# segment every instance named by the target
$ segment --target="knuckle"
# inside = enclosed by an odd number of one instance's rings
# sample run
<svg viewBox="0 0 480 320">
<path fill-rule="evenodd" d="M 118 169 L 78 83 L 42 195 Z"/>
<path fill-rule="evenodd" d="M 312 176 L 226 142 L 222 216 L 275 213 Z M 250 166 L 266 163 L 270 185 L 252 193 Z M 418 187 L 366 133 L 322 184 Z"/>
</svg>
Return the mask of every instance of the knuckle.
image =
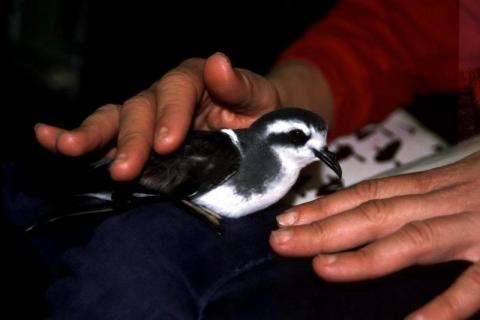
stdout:
<svg viewBox="0 0 480 320">
<path fill-rule="evenodd" d="M 114 111 L 119 108 L 118 107 L 117 105 L 113 104 L 110 103 L 102 106 L 97 109 L 96 112 L 101 113 L 108 113 L 112 111 Z"/>
<path fill-rule="evenodd" d="M 471 267 L 470 270 L 467 271 L 466 276 L 469 282 L 476 288 L 480 288 L 480 263 L 477 263 Z"/>
<path fill-rule="evenodd" d="M 321 198 L 313 200 L 310 204 L 312 205 L 311 208 L 312 208 L 310 211 L 318 213 L 325 213 L 325 214 L 330 212 L 333 211 L 332 205 L 327 201 L 324 199 Z"/>
<path fill-rule="evenodd" d="M 327 233 L 326 229 L 324 225 L 321 221 L 315 221 L 310 224 L 310 225 L 312 228 L 314 235 L 315 239 L 320 240 L 320 241 L 326 238 Z"/>
<path fill-rule="evenodd" d="M 430 172 L 427 172 L 419 174 L 410 176 L 411 179 L 412 177 L 412 181 L 414 184 L 414 188 L 419 192 L 425 192 L 423 193 L 429 192 L 433 190 L 437 184 L 437 182 L 434 175 Z"/>
<path fill-rule="evenodd" d="M 415 221 L 409 223 L 403 227 L 400 231 L 403 235 L 406 240 L 414 247 L 419 247 L 419 248 L 427 246 L 433 242 L 435 237 L 437 233 L 431 224 L 424 221 Z"/>
<path fill-rule="evenodd" d="M 446 315 L 449 315 L 449 318 L 457 318 L 459 314 L 463 313 L 461 312 L 463 304 L 458 298 L 450 294 L 448 295 L 444 294 L 440 299 L 440 304 L 443 305 L 443 309 Z"/>
<path fill-rule="evenodd" d="M 141 95 L 137 95 L 125 101 L 124 106 L 124 108 L 133 108 L 137 109 L 142 108 L 140 109 L 151 108 L 152 104 L 150 100 L 146 97 Z"/>
<path fill-rule="evenodd" d="M 120 135 L 119 139 L 120 143 L 120 144 L 125 145 L 132 144 L 136 145 L 143 144 L 146 139 L 144 134 L 138 131 L 131 131 Z"/>
<path fill-rule="evenodd" d="M 165 74 L 161 79 L 155 82 L 151 85 L 150 90 L 151 91 L 155 93 L 160 92 L 162 92 L 164 84 L 164 79 L 166 76 Z"/>
<path fill-rule="evenodd" d="M 196 57 L 191 57 L 193 58 L 189 58 L 181 62 L 179 66 L 182 67 L 192 68 L 193 67 L 197 67 L 205 62 L 205 59 L 200 58 Z"/>
<path fill-rule="evenodd" d="M 389 216 L 389 210 L 391 207 L 388 200 L 382 199 L 377 199 L 379 200 L 374 200 L 366 202 L 360 205 L 358 209 L 363 217 L 365 219 L 374 225 L 382 225 L 386 223 Z"/>
<path fill-rule="evenodd" d="M 185 83 L 191 83 L 192 81 L 196 76 L 192 70 L 185 66 L 180 66 L 176 68 L 171 70 L 164 75 L 159 83 L 160 85 L 162 82 L 166 82 Z"/>
<path fill-rule="evenodd" d="M 362 199 L 372 199 L 377 198 L 379 194 L 380 184 L 380 180 L 368 180 L 360 183 L 354 186 L 353 189 L 356 195 Z"/>
<path fill-rule="evenodd" d="M 185 69 L 187 68 L 180 68 L 178 67 L 169 71 L 165 74 L 162 77 L 157 83 L 156 89 L 161 91 L 164 87 L 165 82 L 166 83 L 175 82 L 186 82 L 190 81 L 191 75 L 192 74 Z"/>
<path fill-rule="evenodd" d="M 377 259 L 377 255 L 375 251 L 370 249 L 367 245 L 367 247 L 361 249 L 356 252 L 358 258 L 361 262 L 364 267 L 369 268 L 372 266 L 379 265 L 376 263 Z"/>
<path fill-rule="evenodd" d="M 166 73 L 156 84 L 154 88 L 156 92 L 161 94 L 173 87 L 165 85 L 167 84 L 172 85 L 177 88 L 189 90 L 193 90 L 198 98 L 201 94 L 201 89 L 197 83 L 201 83 L 202 81 L 199 75 L 193 70 L 185 66 L 180 66 Z"/>
</svg>

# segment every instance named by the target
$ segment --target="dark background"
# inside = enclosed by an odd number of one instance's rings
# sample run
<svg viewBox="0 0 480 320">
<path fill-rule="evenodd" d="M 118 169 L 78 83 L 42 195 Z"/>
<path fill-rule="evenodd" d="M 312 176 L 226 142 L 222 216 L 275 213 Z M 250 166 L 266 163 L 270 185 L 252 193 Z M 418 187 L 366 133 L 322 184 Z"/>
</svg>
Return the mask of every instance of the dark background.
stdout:
<svg viewBox="0 0 480 320">
<path fill-rule="evenodd" d="M 2 112 L 0 132 L 2 150 L 0 161 L 29 161 L 37 171 L 43 171 L 45 152 L 41 150 L 34 140 L 33 127 L 38 121 L 69 128 L 77 126 L 84 117 L 105 103 L 119 103 L 145 88 L 183 60 L 192 57 L 205 57 L 217 51 L 226 52 L 236 66 L 250 69 L 262 74 L 267 72 L 280 52 L 312 22 L 325 14 L 335 1 L 282 0 L 269 5 L 256 1 L 147 1 L 26 0 L 2 0 L 2 39 L 4 50 L 2 73 L 3 77 Z M 2 215 L 0 233 L 2 270 L 3 314 L 12 314 L 19 319 L 43 319 L 49 314 L 44 301 L 44 292 L 50 280 L 50 274 L 42 265 L 26 240 L 7 225 Z"/>
<path fill-rule="evenodd" d="M 3 107 L 5 121 L 2 127 L 2 145 L 13 149 L 16 153 L 25 151 L 25 146 L 31 141 L 32 125 L 39 121 L 70 127 L 76 125 L 93 110 L 106 103 L 119 103 L 145 88 L 183 60 L 192 57 L 206 57 L 218 50 L 228 54 L 236 66 L 250 69 L 262 74 L 267 72 L 280 52 L 312 22 L 320 17 L 334 4 L 334 0 L 310 1 L 279 1 L 269 7 L 257 1 L 167 1 L 122 1 L 9 0 L 4 38 L 7 45 L 7 56 L 4 70 L 7 83 Z M 3 153 L 2 157 L 11 155 Z"/>
<path fill-rule="evenodd" d="M 1 39 L 4 49 L 2 75 L 4 79 L 1 103 L 2 120 L 0 125 L 1 161 L 28 161 L 41 172 L 45 163 L 41 161 L 47 152 L 41 150 L 34 140 L 33 127 L 38 121 L 69 128 L 78 125 L 84 117 L 105 103 L 120 103 L 145 88 L 183 60 L 192 57 L 206 57 L 217 51 L 225 52 L 236 66 L 266 74 L 281 51 L 313 22 L 325 14 L 335 4 L 335 0 L 281 0 L 271 4 L 258 1 L 188 1 L 38 0 L 6 0 L 1 3 L 2 27 Z M 6 225 L 2 215 L 0 226 L 0 243 L 2 267 L 3 314 L 15 314 L 17 319 L 43 319 L 49 314 L 43 298 L 51 276 L 41 263 L 27 241 Z M 425 124 L 450 142 L 456 142 L 457 95 L 420 97 L 409 109 Z"/>
</svg>

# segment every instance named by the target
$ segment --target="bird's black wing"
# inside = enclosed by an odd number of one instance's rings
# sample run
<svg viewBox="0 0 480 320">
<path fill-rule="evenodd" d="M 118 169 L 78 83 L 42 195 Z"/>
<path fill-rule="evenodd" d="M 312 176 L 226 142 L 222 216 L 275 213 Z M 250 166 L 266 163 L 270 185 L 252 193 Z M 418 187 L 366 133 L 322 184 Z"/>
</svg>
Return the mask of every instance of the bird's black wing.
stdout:
<svg viewBox="0 0 480 320">
<path fill-rule="evenodd" d="M 167 199 L 176 200 L 190 208 L 194 206 L 188 199 L 206 192 L 225 181 L 237 172 L 241 158 L 240 152 L 231 141 L 228 135 L 218 132 L 211 132 L 197 131 L 189 134 L 184 144 L 175 152 L 169 155 L 162 155 L 152 154 L 139 179 L 132 182 L 116 182 L 111 180 L 108 170 L 112 160 L 102 160 L 93 164 L 90 170 L 86 174 L 80 188 L 75 192 L 61 196 L 52 204 L 50 212 L 33 223 L 26 231 L 42 230 L 46 226 L 79 219 L 97 219 L 108 216 L 117 212 L 122 212 L 138 205 Z M 199 212 L 208 218 L 208 214 Z M 198 207 L 195 211 L 202 210 Z"/>
<path fill-rule="evenodd" d="M 138 182 L 140 186 L 150 192 L 163 194 L 182 199 L 198 196 L 208 191 L 224 182 L 237 172 L 241 159 L 241 154 L 237 147 L 233 144 L 229 136 L 221 132 L 193 131 L 188 135 L 184 144 L 174 153 L 167 155 L 152 154 Z"/>
</svg>

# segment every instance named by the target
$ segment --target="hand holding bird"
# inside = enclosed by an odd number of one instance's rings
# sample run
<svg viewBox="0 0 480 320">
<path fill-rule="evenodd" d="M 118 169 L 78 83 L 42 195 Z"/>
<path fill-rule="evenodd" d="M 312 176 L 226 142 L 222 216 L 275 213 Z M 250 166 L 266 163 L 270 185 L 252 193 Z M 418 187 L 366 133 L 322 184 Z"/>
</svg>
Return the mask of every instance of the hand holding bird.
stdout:
<svg viewBox="0 0 480 320">
<path fill-rule="evenodd" d="M 112 202 L 112 211 L 119 207 L 116 201 L 127 202 L 131 200 L 155 197 L 167 198 L 174 201 L 181 201 L 218 224 L 217 219 L 221 217 L 238 218 L 261 210 L 279 201 L 294 185 L 302 168 L 315 161 L 322 160 L 341 178 L 342 171 L 333 154 L 329 152 L 326 145 L 327 127 L 322 118 L 315 113 L 298 108 L 282 108 L 269 113 L 256 120 L 248 129 L 224 129 L 217 131 L 191 131 L 182 145 L 174 152 L 168 155 L 160 155 L 153 153 L 138 179 L 128 184 L 124 183 L 121 189 L 112 189 L 86 193 L 81 196 Z M 102 160 L 97 170 L 104 168 L 111 162 Z M 64 216 L 78 216 L 81 212 L 71 212 Z M 96 213 L 92 208 L 87 208 L 87 213 Z M 109 207 L 102 206 L 100 210 L 104 212 Z"/>
<path fill-rule="evenodd" d="M 283 106 L 297 106 L 308 107 L 329 122 L 331 117 L 332 95 L 324 78 L 315 70 L 300 63 L 290 63 L 274 69 L 268 76 L 264 77 L 244 69 L 234 68 L 227 57 L 217 52 L 206 59 L 188 59 L 167 73 L 150 87 L 121 104 L 108 104 L 101 107 L 83 121 L 77 129 L 69 130 L 45 124 L 37 124 L 34 130 L 40 144 L 48 150 L 70 156 L 81 156 L 97 150 L 105 151 L 114 161 L 110 169 L 113 180 L 128 181 L 137 177 L 148 160 L 152 149 L 159 154 L 169 154 L 181 145 L 191 127 L 197 130 L 217 130 L 223 128 L 246 128 L 262 115 Z M 105 149 L 113 143 L 113 149 Z"/>
</svg>

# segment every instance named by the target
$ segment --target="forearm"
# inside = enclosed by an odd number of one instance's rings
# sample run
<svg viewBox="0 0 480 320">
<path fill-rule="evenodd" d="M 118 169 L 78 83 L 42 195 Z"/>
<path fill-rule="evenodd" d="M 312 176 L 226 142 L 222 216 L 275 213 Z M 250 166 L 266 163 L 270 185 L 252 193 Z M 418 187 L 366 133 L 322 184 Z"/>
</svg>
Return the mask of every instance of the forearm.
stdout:
<svg viewBox="0 0 480 320">
<path fill-rule="evenodd" d="M 277 90 L 279 97 L 281 106 L 292 106 L 301 107 L 310 110 L 319 114 L 325 119 L 327 123 L 331 123 L 333 115 L 333 98 L 331 89 L 326 79 L 319 69 L 307 62 L 296 61 L 292 60 L 278 65 L 270 72 L 267 78 L 272 81 Z"/>
<path fill-rule="evenodd" d="M 458 89 L 458 4 L 455 0 L 441 1 L 362 0 L 340 1 L 325 18 L 311 26 L 303 36 L 284 51 L 277 62 L 278 66 L 291 61 L 304 61 L 316 67 L 324 76 L 331 88 L 333 104 L 330 135 L 332 137 L 352 132 L 369 122 L 382 121 L 393 109 L 410 104 L 417 95 L 453 91 Z M 308 84 L 315 85 L 315 81 Z"/>
</svg>

